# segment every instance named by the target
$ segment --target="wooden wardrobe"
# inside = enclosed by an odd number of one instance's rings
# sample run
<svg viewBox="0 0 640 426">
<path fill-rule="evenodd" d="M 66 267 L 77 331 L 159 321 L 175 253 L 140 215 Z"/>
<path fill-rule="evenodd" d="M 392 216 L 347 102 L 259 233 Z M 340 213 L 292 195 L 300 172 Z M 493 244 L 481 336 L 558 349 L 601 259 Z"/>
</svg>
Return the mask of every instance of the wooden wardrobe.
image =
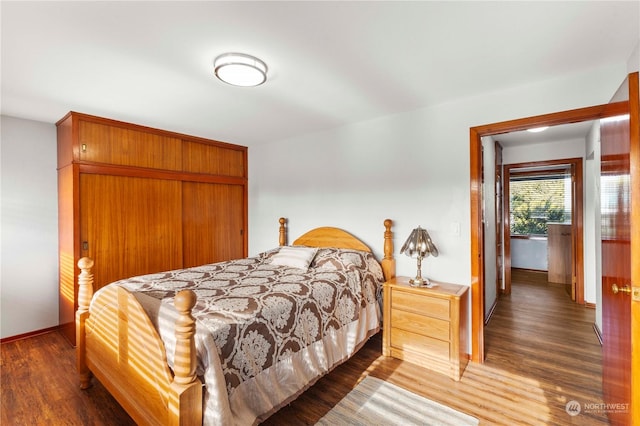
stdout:
<svg viewBox="0 0 640 426">
<path fill-rule="evenodd" d="M 60 290 L 59 317 L 60 329 L 67 339 L 75 346 L 75 312 L 77 308 L 77 261 L 85 255 L 94 259 L 94 290 L 116 280 L 132 276 L 194 266 L 247 256 L 247 147 L 234 145 L 150 128 L 74 112 L 70 112 L 57 123 L 58 153 L 59 247 L 59 282 Z"/>
</svg>

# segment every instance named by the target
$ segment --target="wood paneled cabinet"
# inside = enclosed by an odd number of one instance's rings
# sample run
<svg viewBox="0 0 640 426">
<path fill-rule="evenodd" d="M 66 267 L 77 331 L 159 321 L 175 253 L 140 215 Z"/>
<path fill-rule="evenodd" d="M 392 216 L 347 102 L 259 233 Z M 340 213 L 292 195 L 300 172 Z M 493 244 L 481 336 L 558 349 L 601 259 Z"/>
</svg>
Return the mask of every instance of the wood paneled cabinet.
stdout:
<svg viewBox="0 0 640 426">
<path fill-rule="evenodd" d="M 77 260 L 87 255 L 94 259 L 94 290 L 116 280 L 132 276 L 239 258 L 247 256 L 247 147 L 183 135 L 78 113 L 71 112 L 58 122 L 59 270 L 60 289 L 59 320 L 61 331 L 75 345 L 75 312 L 77 308 Z"/>
<path fill-rule="evenodd" d="M 405 360 L 446 375 L 457 381 L 460 379 L 468 362 L 467 346 L 469 331 L 468 324 L 468 303 L 467 299 L 468 287 L 454 284 L 438 283 L 432 288 L 410 287 L 408 277 L 397 277 L 384 284 L 383 355 Z"/>
<path fill-rule="evenodd" d="M 557 223 L 548 223 L 547 256 L 548 254 L 548 281 L 555 283 L 571 284 L 573 275 L 572 270 L 572 228 L 571 224 Z"/>
</svg>

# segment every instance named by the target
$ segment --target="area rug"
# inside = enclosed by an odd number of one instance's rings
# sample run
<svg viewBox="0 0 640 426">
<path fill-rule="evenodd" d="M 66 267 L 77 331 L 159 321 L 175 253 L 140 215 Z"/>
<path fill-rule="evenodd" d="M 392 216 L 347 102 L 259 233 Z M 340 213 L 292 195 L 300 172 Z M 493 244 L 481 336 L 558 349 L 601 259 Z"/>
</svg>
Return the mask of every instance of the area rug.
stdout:
<svg viewBox="0 0 640 426">
<path fill-rule="evenodd" d="M 434 426 L 438 425 L 465 426 L 476 426 L 480 422 L 475 418 L 420 396 L 394 385 L 373 377 L 367 376 L 346 396 L 322 418 L 315 424 L 322 426 L 341 426 L 345 425 L 358 426 L 384 426 L 425 425 Z"/>
</svg>

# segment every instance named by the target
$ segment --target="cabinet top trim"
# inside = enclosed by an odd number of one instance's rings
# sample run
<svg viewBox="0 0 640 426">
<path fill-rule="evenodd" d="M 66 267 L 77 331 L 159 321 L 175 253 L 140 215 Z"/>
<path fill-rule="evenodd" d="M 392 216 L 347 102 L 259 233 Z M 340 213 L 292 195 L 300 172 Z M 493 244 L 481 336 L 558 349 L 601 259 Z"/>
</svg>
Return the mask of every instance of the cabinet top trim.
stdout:
<svg viewBox="0 0 640 426">
<path fill-rule="evenodd" d="M 224 148 L 247 152 L 247 147 L 240 145 L 204 138 L 150 127 L 101 117 L 73 111 L 71 111 L 55 123 L 58 126 L 70 117 L 80 120 L 88 121 L 101 124 L 150 133 L 180 139 L 187 141 L 219 146 Z"/>
<path fill-rule="evenodd" d="M 134 177 L 143 178 L 173 180 L 189 182 L 215 183 L 237 185 L 242 185 L 247 186 L 247 177 L 237 176 L 213 175 L 209 174 L 155 169 L 126 166 L 84 162 L 74 162 L 71 164 L 76 166 L 79 173 Z"/>
</svg>

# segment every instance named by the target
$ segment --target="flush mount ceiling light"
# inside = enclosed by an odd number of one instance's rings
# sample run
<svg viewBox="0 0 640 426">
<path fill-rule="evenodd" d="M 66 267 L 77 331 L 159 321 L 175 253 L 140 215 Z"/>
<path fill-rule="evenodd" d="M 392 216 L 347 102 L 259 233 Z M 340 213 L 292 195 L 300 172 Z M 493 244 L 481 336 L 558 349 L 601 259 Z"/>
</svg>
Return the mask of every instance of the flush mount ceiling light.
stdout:
<svg viewBox="0 0 640 426">
<path fill-rule="evenodd" d="M 546 130 L 547 128 L 548 130 L 548 126 L 542 126 L 544 127 L 539 127 L 527 129 L 528 132 L 534 133 L 538 133 Z"/>
<path fill-rule="evenodd" d="M 217 78 L 224 82 L 232 85 L 245 87 L 258 86 L 266 81 L 267 66 L 262 60 L 250 55 L 239 53 L 224 53 L 215 58 L 214 63 L 214 71 Z"/>
</svg>

